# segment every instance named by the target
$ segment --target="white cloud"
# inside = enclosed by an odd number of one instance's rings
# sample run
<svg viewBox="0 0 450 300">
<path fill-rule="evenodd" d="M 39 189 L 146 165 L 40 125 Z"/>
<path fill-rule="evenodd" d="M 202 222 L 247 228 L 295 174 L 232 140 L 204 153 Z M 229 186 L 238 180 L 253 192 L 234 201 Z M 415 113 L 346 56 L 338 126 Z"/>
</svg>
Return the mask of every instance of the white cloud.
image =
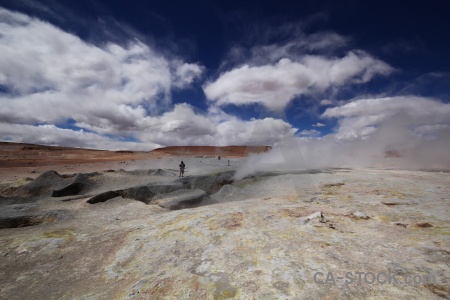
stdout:
<svg viewBox="0 0 450 300">
<path fill-rule="evenodd" d="M 136 130 L 130 131 L 138 142 L 129 142 L 119 137 L 112 137 L 98 133 L 59 128 L 54 125 L 37 125 L 0 123 L 0 139 L 10 141 L 52 145 L 71 146 L 115 150 L 125 149 L 140 150 L 150 150 L 156 147 L 172 145 L 215 145 L 219 146 L 234 145 L 271 145 L 286 137 L 292 136 L 298 130 L 287 123 L 278 119 L 269 118 L 244 121 L 220 111 L 216 108 L 205 113 L 198 112 L 190 105 L 184 103 L 175 105 L 174 109 L 159 116 L 152 117 L 148 116 L 135 122 Z M 99 129 L 104 125 L 98 125 Z"/>
<path fill-rule="evenodd" d="M 441 131 L 450 129 L 450 121 L 446 124 L 420 125 L 413 129 L 415 133 L 416 133 L 421 136 L 428 137 L 435 137 L 437 133 Z"/>
<path fill-rule="evenodd" d="M 218 127 L 219 139 L 219 144 L 224 145 L 230 144 L 233 145 L 271 145 L 286 137 L 291 136 L 298 130 L 290 125 L 282 120 L 271 118 L 265 118 L 263 119 L 253 119 L 249 121 L 244 121 L 236 119 L 221 123 Z"/>
<path fill-rule="evenodd" d="M 0 136 L 3 140 L 15 142 L 61 146 L 65 146 L 87 148 L 95 149 L 116 150 L 130 149 L 146 151 L 161 146 L 150 142 L 143 143 L 126 141 L 119 139 L 114 139 L 90 132 L 59 128 L 54 125 L 37 125 L 0 123 L 1 132 L 2 136 Z"/>
<path fill-rule="evenodd" d="M 395 97 L 375 98 L 356 100 L 341 106 L 327 109 L 321 116 L 325 118 L 338 118 L 339 122 L 339 128 L 336 134 L 336 138 L 344 140 L 364 138 L 376 131 L 376 128 L 386 124 L 388 122 L 397 122 L 396 126 L 409 129 L 414 131 L 415 128 L 427 128 L 428 134 L 434 127 L 436 130 L 444 128 L 440 125 L 446 125 L 450 124 L 450 105 L 433 99 L 414 96 L 399 96 Z M 415 132 L 419 134 L 422 130 L 418 129 Z"/>
<path fill-rule="evenodd" d="M 7 89 L 8 94 L 0 94 L 0 104 L 2 108 L 0 117 L 4 122 L 28 124 L 43 123 L 52 124 L 73 119 L 77 126 L 102 133 L 123 134 L 138 128 L 139 122 L 147 116 L 147 111 L 154 111 L 170 104 L 171 88 L 183 88 L 190 84 L 202 74 L 204 68 L 196 64 L 186 63 L 179 59 L 169 59 L 137 40 L 129 42 L 127 46 L 110 43 L 99 46 L 90 44 L 71 34 L 43 21 L 0 8 L 0 84 Z"/>
<path fill-rule="evenodd" d="M 434 117 L 438 120 L 450 120 L 447 118 L 450 111 L 450 105 L 434 99 L 410 95 L 408 96 L 401 96 L 378 98 L 361 99 L 353 101 L 341 106 L 327 109 L 322 116 L 327 117 L 352 117 L 364 115 L 383 115 L 387 114 L 391 115 L 401 112 L 406 112 L 416 117 L 425 118 Z"/>
<path fill-rule="evenodd" d="M 176 105 L 171 111 L 171 90 L 187 88 L 204 73 L 204 67 L 194 63 L 186 63 L 182 59 L 158 53 L 149 46 L 137 40 L 131 40 L 126 46 L 113 43 L 94 45 L 87 42 L 46 22 L 25 15 L 0 8 L 0 84 L 7 92 L 0 94 L 0 120 L 0 139 L 21 142 L 109 149 L 125 149 L 146 150 L 162 145 L 209 142 L 213 145 L 218 131 L 217 126 L 220 122 L 213 122 L 206 115 L 196 112 L 188 105 Z M 82 128 L 89 131 L 58 128 L 55 124 L 64 124 L 69 121 L 76 128 Z M 130 137 L 142 142 L 128 142 Z M 159 116 L 162 110 L 167 112 Z"/>
<path fill-rule="evenodd" d="M 335 167 L 351 167 L 358 168 L 365 167 L 419 169 L 425 168 L 444 169 L 448 170 L 450 166 L 449 150 L 450 146 L 450 104 L 441 102 L 435 99 L 411 96 L 401 96 L 397 97 L 377 98 L 356 100 L 341 106 L 327 109 L 322 116 L 330 118 L 338 118 L 338 132 L 321 137 L 314 137 L 308 136 L 312 132 L 307 130 L 302 131 L 296 139 L 287 139 L 278 144 L 269 152 L 251 156 L 239 167 L 236 177 L 241 178 L 259 172 L 290 170 L 298 170 Z M 386 156 L 387 151 L 397 151 L 399 157 L 392 158 Z"/>
<path fill-rule="evenodd" d="M 140 125 L 142 129 L 137 135 L 141 141 L 151 141 L 163 145 L 218 145 L 222 146 L 229 145 L 271 145 L 283 138 L 294 134 L 297 129 L 293 128 L 290 124 L 278 119 L 269 118 L 261 119 L 254 119 L 247 121 L 241 120 L 233 116 L 227 114 L 217 108 L 210 109 L 207 113 L 203 114 L 195 112 L 193 107 L 187 104 L 179 104 L 175 106 L 173 111 L 167 112 L 159 117 L 148 118 Z"/>
<path fill-rule="evenodd" d="M 317 130 L 313 129 L 311 130 L 303 130 L 298 134 L 301 136 L 305 136 L 310 137 L 319 136 L 321 132 Z"/>
<path fill-rule="evenodd" d="M 328 99 L 324 99 L 320 101 L 320 105 L 325 106 L 333 104 L 333 101 L 332 101 Z"/>
<path fill-rule="evenodd" d="M 198 78 L 203 72 L 205 68 L 197 64 L 192 64 L 179 62 L 177 66 L 176 65 L 175 75 L 173 79 L 175 85 L 178 87 L 182 88 L 187 86 L 194 82 L 194 80 Z"/>
<path fill-rule="evenodd" d="M 281 46 L 274 45 L 253 47 L 247 64 L 235 67 L 203 87 L 209 101 L 208 112 L 200 112 L 186 103 L 171 106 L 171 90 L 188 87 L 204 73 L 204 67 L 159 53 L 136 39 L 125 45 L 107 43 L 101 46 L 90 44 L 45 22 L 0 8 L 0 85 L 8 92 L 0 94 L 0 139 L 23 142 L 108 149 L 125 149 L 146 150 L 163 145 L 273 145 L 284 138 L 294 136 L 297 129 L 283 120 L 271 118 L 243 120 L 225 113 L 220 107 L 229 104 L 241 105 L 259 103 L 275 111 L 283 110 L 296 96 L 320 94 L 325 91 L 367 82 L 377 75 L 386 75 L 393 71 L 390 66 L 362 51 L 351 51 L 341 57 L 331 56 L 324 50 L 335 42 L 339 47 L 345 45 L 347 39 L 335 34 L 312 35 L 305 39 L 308 43 L 297 40 Z M 376 138 L 381 149 L 397 146 L 404 147 L 414 145 L 414 138 L 436 138 L 450 127 L 450 105 L 432 99 L 408 96 L 356 100 L 334 108 L 328 108 L 321 117 L 339 119 L 336 133 L 320 140 L 343 142 Z M 320 134 L 317 129 L 304 130 L 297 134 L 304 141 L 314 142 Z M 71 124 L 88 131 L 58 128 L 55 124 L 65 124 L 69 119 Z M 321 105 L 335 105 L 340 102 L 323 99 Z M 318 51 L 323 54 L 307 55 L 307 51 Z M 322 127 L 326 125 L 318 122 L 312 127 Z M 129 142 L 130 138 L 139 142 Z"/>
<path fill-rule="evenodd" d="M 331 53 L 346 46 L 350 38 L 331 32 L 320 32 L 312 34 L 306 34 L 297 28 L 292 31 L 292 28 L 283 26 L 273 31 L 273 28 L 268 30 L 263 28 L 264 34 L 258 33 L 258 37 L 252 39 L 261 38 L 265 33 L 269 35 L 264 39 L 269 40 L 277 39 L 281 36 L 288 34 L 295 37 L 282 44 L 257 44 L 249 49 L 241 46 L 235 46 L 230 49 L 227 59 L 223 62 L 222 66 L 233 65 L 239 65 L 246 64 L 254 66 L 259 66 L 269 64 L 273 64 L 284 58 L 288 58 L 295 61 L 307 54 L 318 53 L 322 55 Z"/>
<path fill-rule="evenodd" d="M 209 100 L 217 105 L 222 106 L 230 104 L 241 105 L 259 103 L 272 110 L 277 111 L 283 110 L 295 97 L 322 92 L 331 87 L 337 87 L 353 84 L 359 84 L 367 82 L 376 75 L 386 75 L 394 71 L 390 66 L 362 51 L 349 51 L 346 56 L 338 58 L 334 57 L 330 58 L 316 55 L 305 55 L 294 61 L 285 57 L 276 63 L 259 66 L 244 65 L 233 69 L 220 75 L 218 79 L 205 85 L 204 90 Z"/>
</svg>

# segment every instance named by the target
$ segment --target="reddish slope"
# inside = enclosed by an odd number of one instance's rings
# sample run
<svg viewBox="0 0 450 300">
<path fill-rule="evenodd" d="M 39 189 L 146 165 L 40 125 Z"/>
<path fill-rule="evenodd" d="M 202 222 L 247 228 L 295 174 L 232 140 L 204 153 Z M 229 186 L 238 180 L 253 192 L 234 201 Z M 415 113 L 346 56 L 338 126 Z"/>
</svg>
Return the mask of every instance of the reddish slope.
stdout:
<svg viewBox="0 0 450 300">
<path fill-rule="evenodd" d="M 167 155 L 179 156 L 183 155 L 188 156 L 213 156 L 236 157 L 242 157 L 246 156 L 251 153 L 255 153 L 266 152 L 272 148 L 269 146 L 226 146 L 222 147 L 208 146 L 172 146 L 168 147 L 152 150 L 151 153 Z"/>
<path fill-rule="evenodd" d="M 148 152 L 136 151 L 112 151 L 62 147 L 58 147 L 37 145 L 16 143 L 0 142 L 0 168 L 30 167 L 69 164 L 91 163 L 96 162 L 108 162 L 146 159 L 157 158 L 168 156 L 213 156 L 236 157 L 243 157 L 251 153 L 257 153 L 267 151 L 271 148 L 267 146 L 228 146 L 224 147 L 202 146 L 175 146 L 157 149 Z"/>
</svg>

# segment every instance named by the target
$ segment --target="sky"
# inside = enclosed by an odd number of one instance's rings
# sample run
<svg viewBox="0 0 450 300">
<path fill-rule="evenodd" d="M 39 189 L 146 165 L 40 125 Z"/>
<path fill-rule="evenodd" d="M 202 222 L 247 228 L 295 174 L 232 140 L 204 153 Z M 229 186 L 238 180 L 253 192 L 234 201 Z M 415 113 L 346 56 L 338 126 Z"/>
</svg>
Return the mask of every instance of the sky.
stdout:
<svg viewBox="0 0 450 300">
<path fill-rule="evenodd" d="M 158 1 L 132 0 L 124 1 L 76 0 L 0 0 L 0 140 L 14 142 L 113 150 L 146 150 L 173 145 L 275 145 L 289 137 L 304 144 L 308 153 L 318 153 L 325 147 L 330 151 L 348 150 L 357 145 L 366 151 L 375 148 L 380 151 L 414 149 L 432 145 L 445 158 L 450 138 L 450 5 L 444 1 L 358 1 L 354 0 L 330 1 Z"/>
</svg>

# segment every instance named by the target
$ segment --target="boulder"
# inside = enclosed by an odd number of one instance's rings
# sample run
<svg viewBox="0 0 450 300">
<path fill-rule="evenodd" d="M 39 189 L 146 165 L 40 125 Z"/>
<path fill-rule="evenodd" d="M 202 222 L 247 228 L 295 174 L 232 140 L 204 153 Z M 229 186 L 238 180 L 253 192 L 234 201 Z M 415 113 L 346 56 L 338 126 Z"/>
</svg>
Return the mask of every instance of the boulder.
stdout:
<svg viewBox="0 0 450 300">
<path fill-rule="evenodd" d="M 104 202 L 113 198 L 120 196 L 120 193 L 117 191 L 109 191 L 97 195 L 91 198 L 87 201 L 87 203 L 92 204 L 103 202 Z"/>
</svg>

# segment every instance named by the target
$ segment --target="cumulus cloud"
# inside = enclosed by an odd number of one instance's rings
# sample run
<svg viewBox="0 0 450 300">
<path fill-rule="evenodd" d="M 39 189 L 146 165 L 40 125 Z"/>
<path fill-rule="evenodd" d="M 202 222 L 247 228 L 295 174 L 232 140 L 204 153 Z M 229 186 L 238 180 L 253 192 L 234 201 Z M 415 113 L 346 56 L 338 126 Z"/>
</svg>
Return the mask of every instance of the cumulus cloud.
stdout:
<svg viewBox="0 0 450 300">
<path fill-rule="evenodd" d="M 164 113 L 160 116 L 146 117 L 139 120 L 136 124 L 138 129 L 132 132 L 137 142 L 131 142 L 119 136 L 113 137 L 96 132 L 82 130 L 75 130 L 59 128 L 52 124 L 37 125 L 0 123 L 1 140 L 51 145 L 72 146 L 90 148 L 114 150 L 126 149 L 139 150 L 148 150 L 163 146 L 178 145 L 215 145 L 219 146 L 234 145 L 272 145 L 282 139 L 293 135 L 298 130 L 283 120 L 273 118 L 255 119 L 244 121 L 220 111 L 214 110 L 206 112 L 200 112 L 190 105 L 183 103 L 175 105 L 173 109 Z"/>
<path fill-rule="evenodd" d="M 334 101 L 323 98 L 328 97 L 332 98 L 342 90 L 346 90 L 350 87 L 367 83 L 376 76 L 386 76 L 393 72 L 394 68 L 364 51 L 350 48 L 350 38 L 330 31 L 324 31 L 308 34 L 303 31 L 302 26 L 294 26 L 288 24 L 277 29 L 266 28 L 255 38 L 251 32 L 249 39 L 253 44 L 248 47 L 240 45 L 233 47 L 221 66 L 222 72 L 214 79 L 206 83 L 203 87 L 205 94 L 211 103 L 220 106 L 234 105 L 243 106 L 250 104 L 260 104 L 273 111 L 282 112 L 294 98 L 306 97 L 308 99 L 322 100 L 319 105 L 332 105 Z"/>
<path fill-rule="evenodd" d="M 143 143 L 141 142 L 132 142 L 117 138 L 115 139 L 97 134 L 92 132 L 88 132 L 83 130 L 78 131 L 69 129 L 60 128 L 54 125 L 49 124 L 45 125 L 37 125 L 0 123 L 1 133 L 2 140 L 24 143 L 41 144 L 47 145 L 62 146 L 96 149 L 117 150 L 129 149 L 146 151 L 161 146 L 150 142 Z"/>
<path fill-rule="evenodd" d="M 193 107 L 187 104 L 177 104 L 172 111 L 165 113 L 159 117 L 148 118 L 140 125 L 143 129 L 138 134 L 139 139 L 143 141 L 152 141 L 159 144 L 166 145 L 217 145 L 221 146 L 232 145 L 271 145 L 283 138 L 292 135 L 298 130 L 283 120 L 273 118 L 253 119 L 248 121 L 242 120 L 227 114 L 217 108 L 212 108 L 207 113 L 196 112 Z"/>
<path fill-rule="evenodd" d="M 397 96 L 391 97 L 364 99 L 353 101 L 341 106 L 327 109 L 322 115 L 323 118 L 337 118 L 339 121 L 339 128 L 335 135 L 339 139 L 346 140 L 365 138 L 386 122 L 392 118 L 402 119 L 404 123 L 404 127 L 415 129 L 417 133 L 424 132 L 424 127 L 428 129 L 428 136 L 433 128 L 438 129 L 443 128 L 442 126 L 450 124 L 450 104 L 429 98 L 413 96 Z"/>
<path fill-rule="evenodd" d="M 270 144 L 280 136 L 291 134 L 292 126 L 280 120 L 272 119 L 242 121 L 219 110 L 202 113 L 186 104 L 171 105 L 171 90 L 190 87 L 201 76 L 206 68 L 198 64 L 185 62 L 179 58 L 165 56 L 138 40 L 131 40 L 124 45 L 109 42 L 101 45 L 91 44 L 46 22 L 25 15 L 0 8 L 0 85 L 3 91 L 0 96 L 1 139 L 11 141 L 78 146 L 96 148 L 113 149 L 117 147 L 137 149 L 149 149 L 162 145 L 196 144 L 225 145 L 232 143 L 240 144 L 255 143 Z M 65 125 L 68 121 L 75 130 L 59 128 L 55 124 Z M 265 128 L 266 132 L 256 133 L 255 127 Z M 138 143 L 126 142 L 130 139 L 138 139 Z"/>
<path fill-rule="evenodd" d="M 221 123 L 218 127 L 219 137 L 219 144 L 226 145 L 229 143 L 233 145 L 272 145 L 285 137 L 292 136 L 297 130 L 297 128 L 293 128 L 290 124 L 280 119 L 268 118 L 262 119 L 253 119 L 249 121 L 244 121 L 236 119 Z"/>
<path fill-rule="evenodd" d="M 123 44 L 110 42 L 99 45 L 89 43 L 44 21 L 0 8 L 0 140 L 116 150 L 121 149 L 148 150 L 156 147 L 170 145 L 274 145 L 285 139 L 296 137 L 307 166 L 367 166 L 386 151 L 400 149 L 405 157 L 419 157 L 426 149 L 445 162 L 445 154 L 437 150 L 448 146 L 450 111 L 449 105 L 435 99 L 412 96 L 403 96 L 354 100 L 342 105 L 326 92 L 365 83 L 380 75 L 387 75 L 394 71 L 392 67 L 361 50 L 348 51 L 340 55 L 328 50 L 345 47 L 349 39 L 333 33 L 306 35 L 281 45 L 261 45 L 242 51 L 235 50 L 234 65 L 216 79 L 203 85 L 208 101 L 208 110 L 203 112 L 186 103 L 172 105 L 171 94 L 173 90 L 188 88 L 205 73 L 205 67 L 159 51 L 134 38 Z M 337 128 L 334 134 L 323 137 L 317 129 L 299 131 L 286 121 L 274 118 L 242 120 L 223 111 L 221 106 L 234 105 L 261 104 L 274 111 L 283 111 L 291 101 L 300 96 L 311 96 L 320 101 L 320 105 L 329 106 L 320 118 L 337 120 Z M 317 122 L 313 127 L 324 127 L 324 123 Z M 293 150 L 292 157 L 298 156 L 298 150 Z"/>
<path fill-rule="evenodd" d="M 282 111 L 295 98 L 302 95 L 311 95 L 319 92 L 323 92 L 332 87 L 337 88 L 346 85 L 366 83 L 377 75 L 386 75 L 392 72 L 394 68 L 362 51 L 356 50 L 348 52 L 344 57 L 328 57 L 316 55 L 305 55 L 293 60 L 289 58 L 282 58 L 277 63 L 258 66 L 244 65 L 221 74 L 216 80 L 205 85 L 204 90 L 209 100 L 217 105 L 222 106 L 231 104 L 240 105 L 259 103 L 274 111 Z"/>
<path fill-rule="evenodd" d="M 184 63 L 180 61 L 176 65 L 175 75 L 173 79 L 174 83 L 176 87 L 183 88 L 191 84 L 203 73 L 204 69 L 205 68 L 197 64 L 194 64 Z"/>
<path fill-rule="evenodd" d="M 313 129 L 311 130 L 303 130 L 298 134 L 301 136 L 313 137 L 314 136 L 319 136 L 321 132 L 317 130 Z"/>
<path fill-rule="evenodd" d="M 207 112 L 202 112 L 185 103 L 171 106 L 171 91 L 188 87 L 203 74 L 205 67 L 192 63 L 186 63 L 178 58 L 167 58 L 140 41 L 134 39 L 125 45 L 107 43 L 100 46 L 91 44 L 46 22 L 18 13 L 0 9 L 0 85 L 5 92 L 0 95 L 1 138 L 9 141 L 117 150 L 122 149 L 146 150 L 165 145 L 271 145 L 283 137 L 293 135 L 296 129 L 284 121 L 272 118 L 245 120 L 226 114 L 218 106 L 211 106 Z M 56 125 L 68 123 L 70 128 L 61 128 Z M 129 142 L 130 138 L 139 142 Z"/>
<path fill-rule="evenodd" d="M 5 122 L 26 124 L 63 122 L 69 119 L 75 120 L 77 126 L 103 133 L 120 134 L 137 128 L 139 120 L 145 118 L 147 114 L 161 106 L 169 105 L 171 89 L 185 87 L 201 76 L 204 68 L 198 64 L 186 63 L 179 59 L 169 59 L 156 52 L 147 45 L 137 40 L 133 40 L 124 45 L 109 43 L 100 46 L 87 43 L 76 36 L 43 21 L 0 8 L 0 84 L 7 93 L 0 94 L 0 103 L 2 107 L 0 118 Z"/>
</svg>

